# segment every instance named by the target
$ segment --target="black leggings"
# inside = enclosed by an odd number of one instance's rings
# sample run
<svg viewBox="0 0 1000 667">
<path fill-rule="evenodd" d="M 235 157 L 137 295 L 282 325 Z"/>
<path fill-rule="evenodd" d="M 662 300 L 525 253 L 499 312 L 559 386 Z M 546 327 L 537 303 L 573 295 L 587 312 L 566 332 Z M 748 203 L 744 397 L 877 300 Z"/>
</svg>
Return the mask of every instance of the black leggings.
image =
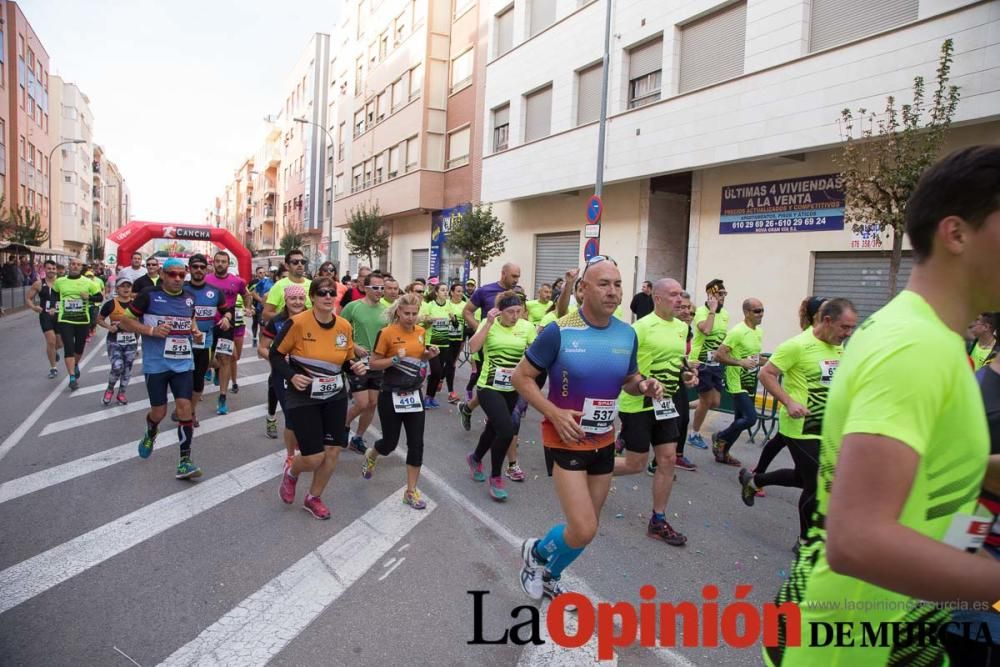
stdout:
<svg viewBox="0 0 1000 667">
<path fill-rule="evenodd" d="M 392 391 L 384 391 L 379 394 L 377 408 L 383 437 L 375 441 L 373 446 L 380 455 L 387 456 L 395 450 L 399 442 L 401 431 L 405 428 L 407 446 L 406 465 L 420 467 L 422 463 L 424 444 L 424 434 L 425 412 L 396 413 L 393 404 Z"/>
<path fill-rule="evenodd" d="M 482 350 L 470 357 L 471 361 L 475 364 L 475 369 L 471 372 L 469 380 L 466 387 L 466 391 L 472 391 L 477 384 L 480 372 L 483 362 Z"/>
<path fill-rule="evenodd" d="M 683 456 L 684 449 L 690 420 L 690 410 L 688 394 L 688 388 L 682 383 L 673 397 L 674 404 L 679 414 L 678 420 L 678 428 L 679 436 L 676 448 L 676 453 L 678 457 Z"/>
<path fill-rule="evenodd" d="M 58 331 L 62 340 L 64 349 L 64 355 L 67 359 L 72 356 L 82 356 L 85 348 L 87 337 L 89 333 L 89 324 L 85 323 L 76 324 L 72 323 L 60 322 L 58 325 Z"/>
<path fill-rule="evenodd" d="M 205 382 L 205 375 L 208 370 L 210 363 L 210 350 L 206 348 L 204 349 L 193 349 L 194 366 L 193 377 L 193 391 L 196 393 L 203 393 Z"/>
<path fill-rule="evenodd" d="M 479 388 L 477 393 L 480 401 L 480 405 L 487 417 L 487 422 L 479 439 L 474 455 L 476 462 L 481 461 L 489 450 L 491 456 L 491 477 L 500 477 L 503 461 L 514 435 L 514 426 L 512 415 L 519 396 L 516 391 L 499 391 L 487 388 Z"/>
<path fill-rule="evenodd" d="M 766 443 L 760 455 L 754 471 L 761 473 L 765 473 L 771 463 L 781 450 L 786 446 L 787 442 L 782 438 L 774 437 Z"/>
<path fill-rule="evenodd" d="M 439 346 L 440 354 L 429 361 L 430 370 L 427 385 L 426 393 L 429 398 L 433 399 L 437 392 L 442 381 L 446 376 L 446 367 L 450 362 L 450 346 Z M 452 384 L 449 382 L 449 391 L 452 391 Z M 455 372 L 452 369 L 452 378 Z"/>
<path fill-rule="evenodd" d="M 798 502 L 800 526 L 800 538 L 805 538 L 811 516 L 817 507 L 816 494 L 818 480 L 820 439 L 806 439 L 790 438 L 779 433 L 774 439 L 782 439 L 787 446 L 795 465 L 794 470 L 785 469 L 764 473 L 754 474 L 754 484 L 759 488 L 767 486 L 783 486 L 803 489 Z"/>
<path fill-rule="evenodd" d="M 268 382 L 267 403 L 267 415 L 271 416 L 276 414 L 278 403 L 278 398 L 273 385 L 273 381 L 270 377 Z"/>
<path fill-rule="evenodd" d="M 454 392 L 454 382 L 455 374 L 462 348 L 463 340 L 451 340 L 449 345 L 450 363 L 445 369 L 445 378 L 449 392 Z"/>
</svg>

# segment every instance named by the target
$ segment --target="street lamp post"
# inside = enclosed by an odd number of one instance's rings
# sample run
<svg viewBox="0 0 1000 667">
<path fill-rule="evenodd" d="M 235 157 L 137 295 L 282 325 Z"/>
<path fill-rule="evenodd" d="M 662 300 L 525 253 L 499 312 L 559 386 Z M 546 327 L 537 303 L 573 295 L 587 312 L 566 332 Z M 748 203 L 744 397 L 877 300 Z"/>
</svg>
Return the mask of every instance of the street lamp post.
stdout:
<svg viewBox="0 0 1000 667">
<path fill-rule="evenodd" d="M 52 210 L 53 206 L 52 197 L 52 190 L 51 186 L 52 180 L 51 176 L 52 170 L 52 157 L 57 149 L 64 145 L 71 144 L 82 144 L 88 141 L 81 139 L 75 139 L 61 142 L 54 147 L 50 152 L 48 158 L 49 169 L 48 174 L 48 193 L 49 197 L 48 218 L 48 247 L 52 249 Z"/>
<path fill-rule="evenodd" d="M 332 136 L 327 128 L 319 124 L 302 117 L 297 117 L 292 119 L 298 123 L 312 125 L 321 129 L 326 135 L 329 141 L 331 147 L 335 146 Z M 328 240 L 328 256 L 329 251 L 332 246 L 332 232 L 333 224 L 331 211 L 330 222 L 327 236 Z M 322 213 L 325 202 L 325 189 L 319 193 L 320 207 Z M 325 164 L 327 158 L 325 149 L 323 152 L 323 159 Z M 333 260 L 328 257 L 328 262 Z M 325 188 L 325 183 L 321 186 Z"/>
</svg>

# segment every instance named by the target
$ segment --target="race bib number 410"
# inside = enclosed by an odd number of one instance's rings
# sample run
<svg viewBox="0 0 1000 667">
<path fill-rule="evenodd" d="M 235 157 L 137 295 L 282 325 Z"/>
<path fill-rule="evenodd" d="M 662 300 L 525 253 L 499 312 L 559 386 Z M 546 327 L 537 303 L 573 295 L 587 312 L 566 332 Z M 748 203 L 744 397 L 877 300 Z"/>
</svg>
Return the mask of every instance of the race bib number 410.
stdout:
<svg viewBox="0 0 1000 667">
<path fill-rule="evenodd" d="M 603 434 L 612 431 L 614 427 L 614 421 L 618 413 L 617 399 L 600 399 L 586 398 L 583 407 L 583 413 L 580 424 L 582 430 L 589 434 Z"/>
<path fill-rule="evenodd" d="M 421 412 L 423 408 L 420 397 L 419 391 L 411 391 L 409 392 L 393 392 L 393 408 L 396 413 L 410 413 Z"/>
</svg>

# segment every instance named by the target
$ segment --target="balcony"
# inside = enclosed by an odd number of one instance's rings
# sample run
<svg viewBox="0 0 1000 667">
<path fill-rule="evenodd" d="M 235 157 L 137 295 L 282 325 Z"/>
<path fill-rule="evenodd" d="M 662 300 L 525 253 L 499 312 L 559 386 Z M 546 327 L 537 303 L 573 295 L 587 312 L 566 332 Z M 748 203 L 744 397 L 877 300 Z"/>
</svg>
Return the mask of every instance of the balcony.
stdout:
<svg viewBox="0 0 1000 667">
<path fill-rule="evenodd" d="M 101 170 L 101 162 L 95 159 L 92 163 L 92 169 L 93 173 L 98 174 L 100 174 Z"/>
<path fill-rule="evenodd" d="M 92 185 L 92 195 L 94 200 L 100 201 L 101 197 L 101 185 Z"/>
<path fill-rule="evenodd" d="M 443 208 L 444 186 L 444 173 L 422 170 L 413 165 L 402 175 L 378 182 L 369 174 L 370 183 L 360 179 L 350 186 L 351 192 L 335 196 L 336 219 L 334 225 L 343 227 L 347 225 L 350 210 L 364 203 L 378 202 L 384 216 L 396 216 L 415 212 L 421 209 L 430 210 Z"/>
</svg>

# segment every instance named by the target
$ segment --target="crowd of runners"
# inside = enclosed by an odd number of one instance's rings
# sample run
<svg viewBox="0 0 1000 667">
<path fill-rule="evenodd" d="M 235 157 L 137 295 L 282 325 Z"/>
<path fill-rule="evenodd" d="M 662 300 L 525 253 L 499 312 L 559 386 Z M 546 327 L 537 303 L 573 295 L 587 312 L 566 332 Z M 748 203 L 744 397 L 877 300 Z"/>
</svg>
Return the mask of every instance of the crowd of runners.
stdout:
<svg viewBox="0 0 1000 667">
<path fill-rule="evenodd" d="M 136 254 L 111 280 L 71 259 L 63 276 L 52 262 L 29 292 L 29 305 L 38 312 L 51 379 L 58 378 L 60 345 L 71 391 L 77 389 L 82 355 L 96 325 L 107 330 L 106 344 L 111 366 L 102 404 L 125 404 L 133 365 L 140 351 L 150 404 L 137 454 L 149 458 L 171 402 L 180 445 L 177 479 L 202 476 L 191 455 L 205 383 L 217 384 L 216 413 L 227 414 L 246 337 L 271 367 L 263 437 L 282 439 L 287 452 L 278 492 L 281 502 L 294 504 L 299 480 L 306 475 L 303 508 L 320 520 L 332 516 L 322 497 L 344 448 L 356 453 L 361 479 L 377 475 L 379 461 L 406 442 L 404 503 L 418 511 L 427 507 L 419 488 L 428 413 L 454 403 L 464 431 L 472 431 L 476 410 L 485 418 L 477 439 L 470 436 L 466 456 L 469 474 L 495 502 L 505 502 L 526 476 L 518 463 L 519 435 L 529 408 L 542 415 L 541 444 L 564 521 L 522 545 L 521 587 L 535 600 L 565 592 L 560 576 L 595 537 L 613 476 L 646 472 L 653 477 L 647 536 L 681 548 L 688 538 L 666 520 L 676 470 L 698 471 L 686 448 L 710 450 L 710 464 L 733 467 L 734 492 L 750 507 L 769 485 L 799 488 L 796 561 L 777 601 L 839 599 L 848 588 L 857 599 L 910 601 L 930 619 L 945 612 L 933 603 L 1000 599 L 1000 533 L 990 532 L 1000 500 L 1000 362 L 996 357 L 1000 280 L 1000 148 L 978 147 L 955 153 L 928 170 L 907 206 L 907 230 L 916 263 L 907 288 L 863 323 L 852 301 L 835 294 L 807 296 L 798 309 L 800 333 L 765 353 L 763 343 L 764 303 L 748 294 L 733 306 L 723 279 L 712 279 L 697 296 L 669 277 L 651 278 L 623 311 L 622 278 L 615 258 L 598 255 L 527 297 L 516 262 L 505 262 L 496 283 L 446 282 L 435 277 L 403 283 L 387 273 L 362 267 L 353 280 L 341 279 L 329 261 L 312 272 L 302 252 L 288 252 L 281 267 L 259 268 L 249 283 L 233 272 L 227 252 L 161 261 Z M 764 651 L 769 664 L 827 664 L 856 655 L 851 647 L 782 646 Z M 740 461 L 740 436 L 758 423 L 759 411 L 770 399 L 780 404 L 777 431 L 753 464 Z M 855 613 L 804 606 L 802 616 L 820 620 L 908 620 L 917 613 L 889 605 Z M 976 639 L 956 637 L 945 643 L 952 654 L 983 662 Z M 706 415 L 725 401 L 731 408 L 731 422 L 708 434 Z M 907 648 L 892 642 L 879 650 L 887 663 L 904 664 Z M 773 471 L 774 458 L 786 447 L 795 466 Z M 456 368 L 467 363 L 471 373 L 465 387 L 456 386 Z M 380 435 L 370 435 L 377 414 Z"/>
</svg>

